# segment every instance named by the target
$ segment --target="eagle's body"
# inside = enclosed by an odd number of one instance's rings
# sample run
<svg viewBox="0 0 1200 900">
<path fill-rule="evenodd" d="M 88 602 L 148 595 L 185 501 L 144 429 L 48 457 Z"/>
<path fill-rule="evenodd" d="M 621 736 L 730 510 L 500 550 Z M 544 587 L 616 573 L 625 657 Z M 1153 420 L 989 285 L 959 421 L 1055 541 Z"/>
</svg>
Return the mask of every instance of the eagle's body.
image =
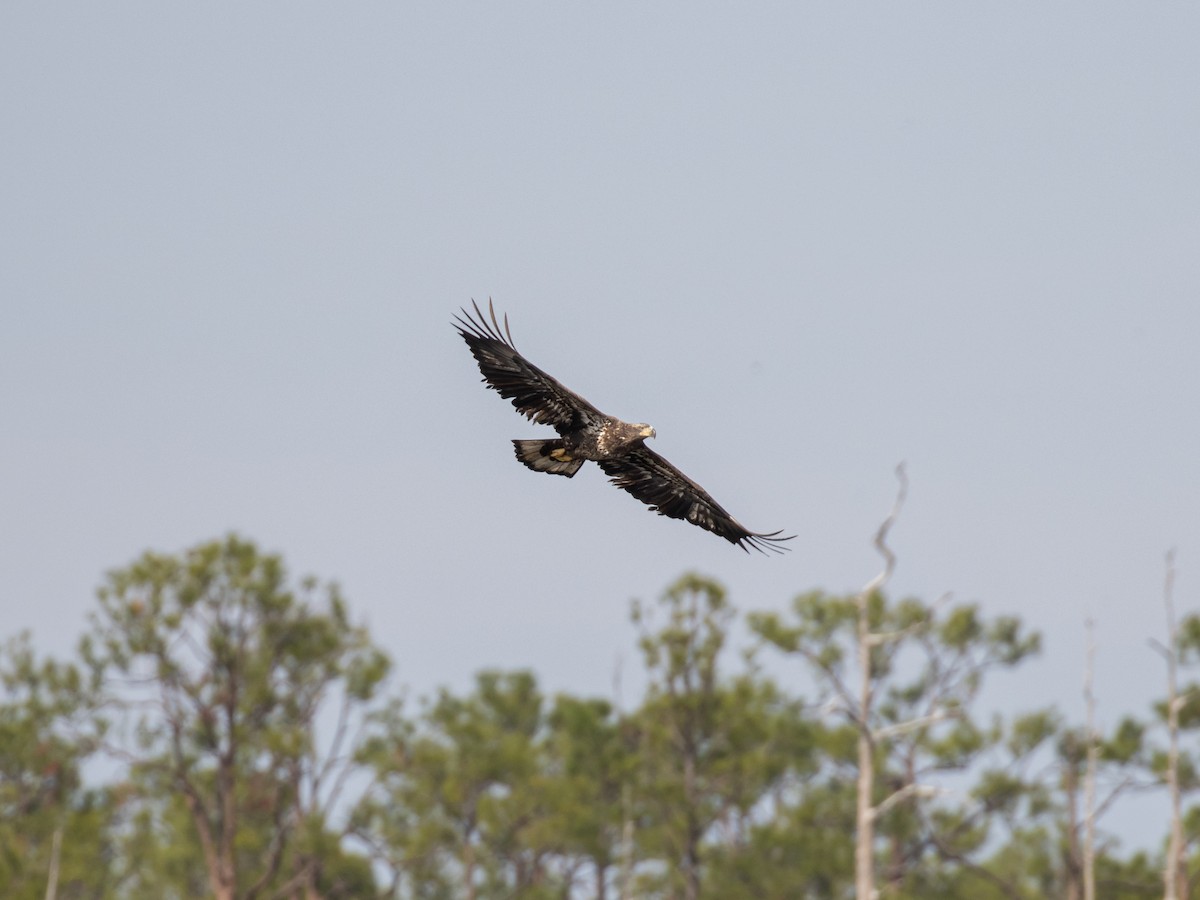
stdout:
<svg viewBox="0 0 1200 900">
<path fill-rule="evenodd" d="M 653 436 L 654 431 L 650 426 L 626 423 L 606 415 L 601 422 L 568 432 L 557 440 L 514 440 L 518 459 L 532 469 L 570 477 L 588 460 L 599 462 L 616 458 L 627 453 L 648 436 Z"/>
<path fill-rule="evenodd" d="M 749 531 L 725 511 L 705 490 L 644 444 L 645 438 L 655 436 L 654 428 L 644 423 L 629 423 L 605 414 L 525 359 L 514 347 L 505 316 L 503 331 L 489 302 L 490 323 L 475 304 L 476 319 L 464 310 L 465 319 L 457 317 L 459 331 L 476 359 L 485 381 L 531 420 L 554 427 L 559 438 L 513 440 L 518 461 L 535 471 L 572 477 L 587 460 L 595 461 L 611 480 L 662 515 L 683 519 L 717 534 L 743 548 L 782 550 L 775 544 L 791 538 Z"/>
</svg>

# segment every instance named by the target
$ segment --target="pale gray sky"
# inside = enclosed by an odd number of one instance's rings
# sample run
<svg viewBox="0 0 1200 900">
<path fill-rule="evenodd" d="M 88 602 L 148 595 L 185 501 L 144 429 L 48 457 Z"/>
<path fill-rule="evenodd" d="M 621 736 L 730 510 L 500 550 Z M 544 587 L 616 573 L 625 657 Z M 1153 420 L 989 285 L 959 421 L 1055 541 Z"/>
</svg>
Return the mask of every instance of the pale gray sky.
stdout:
<svg viewBox="0 0 1200 900">
<path fill-rule="evenodd" d="M 1161 634 L 1162 554 L 1178 546 L 1180 609 L 1200 606 L 1200 7 L 1190 4 L 355 4 L 5 4 L 0 10 L 0 304 L 0 543 L 5 635 L 30 627 L 42 649 L 67 653 L 80 633 L 101 575 L 150 547 L 175 551 L 234 529 L 285 555 L 293 570 L 337 578 L 416 694 L 443 683 L 462 688 L 481 666 L 534 667 L 548 689 L 609 694 L 616 658 L 625 656 L 627 701 L 637 665 L 627 607 L 692 568 L 721 579 L 740 609 L 778 608 L 810 588 L 857 589 L 878 569 L 869 539 L 893 499 L 895 463 L 908 461 L 911 501 L 894 533 L 898 593 L 979 601 L 990 614 L 1015 613 L 1047 635 L 1045 657 L 999 683 L 994 702 L 1016 710 L 1051 701 L 1077 714 L 1085 615 L 1098 619 L 1100 718 L 1145 712 L 1163 677 L 1145 638 Z M 798 533 L 787 558 L 748 557 L 711 534 L 652 515 L 589 467 L 572 481 L 536 476 L 513 461 L 508 439 L 540 433 L 484 387 L 449 318 L 459 306 L 490 295 L 509 316 L 519 348 L 607 412 L 656 425 L 656 446 L 752 528 Z"/>
</svg>

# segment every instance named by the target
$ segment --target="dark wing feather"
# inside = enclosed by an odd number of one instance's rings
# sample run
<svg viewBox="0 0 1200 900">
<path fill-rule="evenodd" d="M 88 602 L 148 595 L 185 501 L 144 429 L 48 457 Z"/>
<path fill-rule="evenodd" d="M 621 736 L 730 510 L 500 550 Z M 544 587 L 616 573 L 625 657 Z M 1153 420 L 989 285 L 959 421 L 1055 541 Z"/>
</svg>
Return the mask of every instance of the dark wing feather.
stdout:
<svg viewBox="0 0 1200 900">
<path fill-rule="evenodd" d="M 615 484 L 654 509 L 661 515 L 685 520 L 718 535 L 748 551 L 748 546 L 762 552 L 769 550 L 780 552 L 789 548 L 777 546 L 779 542 L 790 540 L 795 536 L 780 537 L 780 532 L 764 533 L 751 532 L 739 523 L 699 485 L 662 457 L 645 446 L 641 446 L 620 457 L 597 461 L 599 465 Z"/>
<path fill-rule="evenodd" d="M 603 414 L 583 398 L 566 388 L 555 379 L 525 359 L 514 347 L 506 315 L 502 329 L 489 299 L 490 323 L 473 300 L 476 318 L 464 309 L 463 314 L 466 318 L 455 316 L 458 331 L 470 348 L 488 385 L 510 401 L 516 409 L 535 422 L 552 426 L 562 434 L 587 426 L 604 418 Z"/>
</svg>

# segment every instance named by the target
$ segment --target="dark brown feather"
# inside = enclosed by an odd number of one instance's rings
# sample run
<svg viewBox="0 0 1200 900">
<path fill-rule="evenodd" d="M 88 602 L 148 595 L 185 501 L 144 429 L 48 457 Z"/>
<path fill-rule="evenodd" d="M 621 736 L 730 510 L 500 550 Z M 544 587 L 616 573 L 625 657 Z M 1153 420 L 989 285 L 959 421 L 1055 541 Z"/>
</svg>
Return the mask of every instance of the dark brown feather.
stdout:
<svg viewBox="0 0 1200 900">
<path fill-rule="evenodd" d="M 603 418 L 602 414 L 585 399 L 566 388 L 551 376 L 524 358 L 513 344 L 506 317 L 502 329 L 489 299 L 490 322 L 472 300 L 477 318 L 464 309 L 464 318 L 456 316 L 458 331 L 468 345 L 478 364 L 488 386 L 510 401 L 517 410 L 535 422 L 552 426 L 562 435 L 591 425 Z"/>
<path fill-rule="evenodd" d="M 746 550 L 749 546 L 761 552 L 767 550 L 781 552 L 789 548 L 777 546 L 782 541 L 791 540 L 793 536 L 779 537 L 781 532 L 757 533 L 749 531 L 736 520 L 699 485 L 668 461 L 643 445 L 621 456 L 596 462 L 616 485 L 650 506 L 661 515 L 684 520 L 714 533 Z"/>
</svg>

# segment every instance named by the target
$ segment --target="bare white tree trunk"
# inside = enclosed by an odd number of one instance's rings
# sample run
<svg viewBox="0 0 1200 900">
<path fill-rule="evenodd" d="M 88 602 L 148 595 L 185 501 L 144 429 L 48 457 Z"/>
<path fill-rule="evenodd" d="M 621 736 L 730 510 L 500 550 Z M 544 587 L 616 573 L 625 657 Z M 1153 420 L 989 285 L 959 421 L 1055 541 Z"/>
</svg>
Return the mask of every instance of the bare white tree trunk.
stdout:
<svg viewBox="0 0 1200 900">
<path fill-rule="evenodd" d="M 857 643 L 860 686 L 857 701 L 858 731 L 858 768 L 856 811 L 855 892 L 856 900 L 874 900 L 878 895 L 875 885 L 874 860 L 875 821 L 880 811 L 872 802 L 874 791 L 874 734 L 871 727 L 873 692 L 871 660 L 873 648 L 880 642 L 880 636 L 872 634 L 870 626 L 870 599 L 886 585 L 894 570 L 895 556 L 886 543 L 888 533 L 898 517 L 907 493 L 907 476 L 903 463 L 895 469 L 899 485 L 892 509 L 877 531 L 874 544 L 884 561 L 884 569 L 868 582 L 857 598 L 858 610 Z M 894 794 L 888 801 L 897 799 Z"/>
<path fill-rule="evenodd" d="M 856 817 L 855 877 L 856 897 L 860 900 L 871 900 L 875 897 L 873 852 L 875 810 L 872 803 L 874 787 L 873 742 L 867 713 L 872 707 L 872 688 L 870 664 L 871 650 L 868 608 L 870 595 L 865 592 L 859 596 L 858 651 L 860 686 L 858 710 L 862 720 L 858 738 L 858 767 Z"/>
<path fill-rule="evenodd" d="M 1094 636 L 1094 622 L 1089 618 L 1086 623 L 1087 641 L 1084 686 L 1084 695 L 1086 706 L 1085 738 L 1086 742 L 1086 764 L 1084 784 L 1083 884 L 1084 900 L 1095 900 L 1095 827 L 1096 819 L 1095 796 L 1097 769 L 1098 744 L 1095 722 L 1094 671 L 1095 641 Z"/>
<path fill-rule="evenodd" d="M 59 871 L 62 834 L 61 826 L 54 831 L 52 840 L 51 855 L 45 900 L 56 900 Z"/>
</svg>

